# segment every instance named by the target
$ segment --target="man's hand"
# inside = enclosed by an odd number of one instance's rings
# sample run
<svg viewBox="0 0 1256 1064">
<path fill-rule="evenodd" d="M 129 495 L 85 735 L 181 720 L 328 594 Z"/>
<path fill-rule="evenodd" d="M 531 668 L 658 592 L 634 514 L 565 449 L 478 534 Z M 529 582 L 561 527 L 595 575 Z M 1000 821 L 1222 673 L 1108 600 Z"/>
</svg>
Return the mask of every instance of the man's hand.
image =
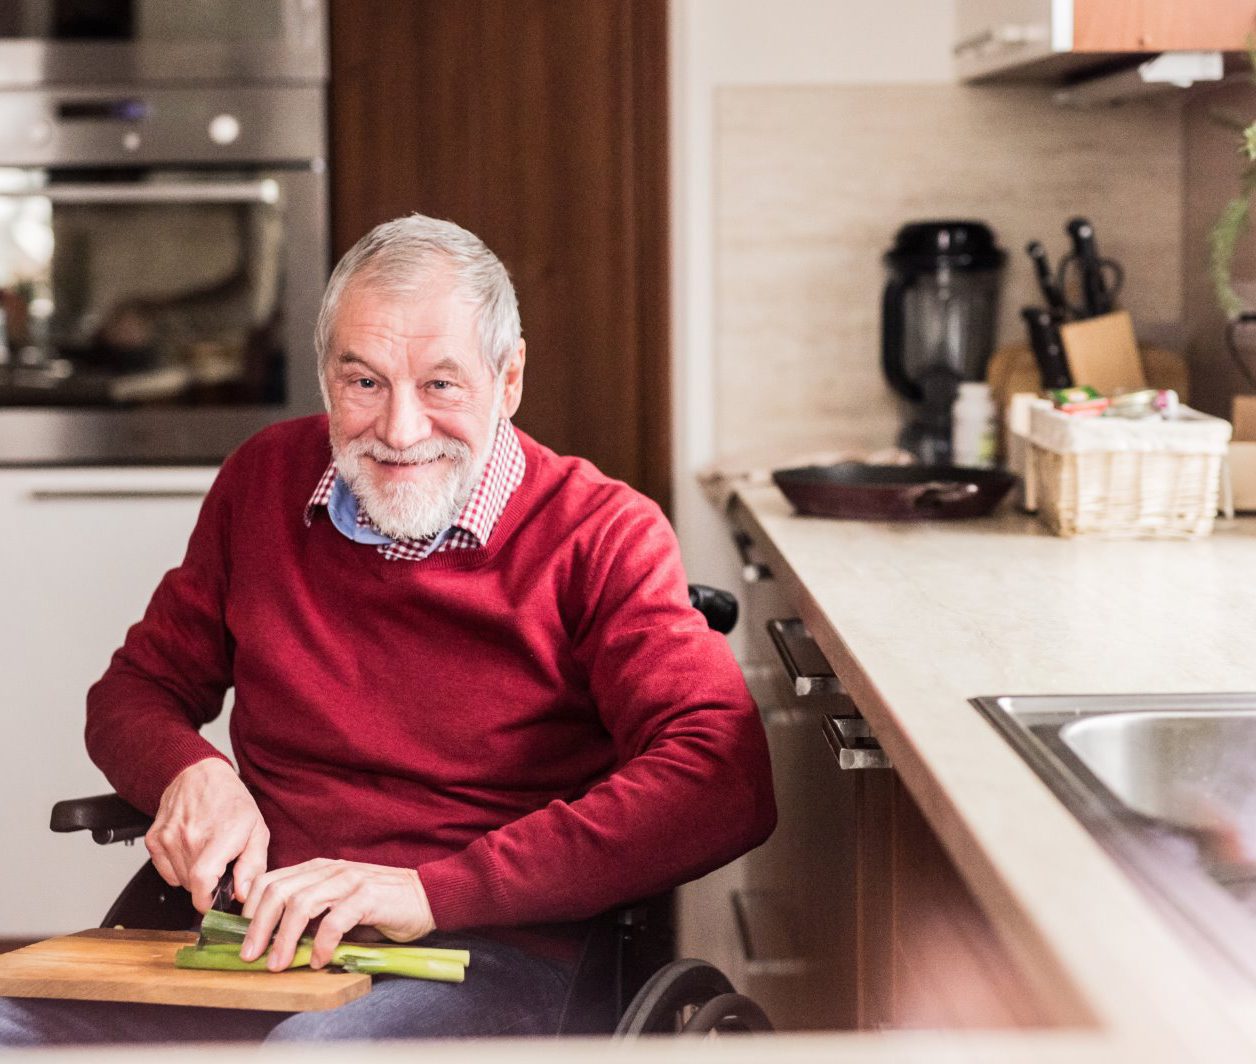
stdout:
<svg viewBox="0 0 1256 1064">
<path fill-rule="evenodd" d="M 292 867 L 271 871 L 254 881 L 242 913 L 253 920 L 240 952 L 243 960 L 254 960 L 264 952 L 277 926 L 267 968 L 275 971 L 287 968 L 309 920 L 325 913 L 314 940 L 310 967 L 319 968 L 329 963 L 335 948 L 347 932 L 360 925 L 372 926 L 388 939 L 401 942 L 416 940 L 434 930 L 434 919 L 416 870 L 340 860 L 316 859 Z"/>
<path fill-rule="evenodd" d="M 188 888 L 197 911 L 204 912 L 211 906 L 216 887 L 231 860 L 236 859 L 234 874 L 237 898 L 247 898 L 251 883 L 266 871 L 269 834 L 256 803 L 232 767 L 220 758 L 207 758 L 184 769 L 164 790 L 154 822 L 144 839 L 156 870 L 167 883 Z"/>
</svg>

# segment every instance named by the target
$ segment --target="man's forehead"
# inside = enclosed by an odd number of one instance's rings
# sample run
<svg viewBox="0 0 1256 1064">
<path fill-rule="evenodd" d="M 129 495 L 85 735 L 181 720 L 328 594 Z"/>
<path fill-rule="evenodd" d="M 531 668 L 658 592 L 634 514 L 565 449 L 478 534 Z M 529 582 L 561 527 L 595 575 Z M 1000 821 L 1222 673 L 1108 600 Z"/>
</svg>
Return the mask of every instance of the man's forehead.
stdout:
<svg viewBox="0 0 1256 1064">
<path fill-rule="evenodd" d="M 333 322 L 333 332 L 365 330 L 387 332 L 410 339 L 447 337 L 457 339 L 475 339 L 478 335 L 476 308 L 459 289 L 449 284 L 427 285 L 415 290 L 397 290 L 358 281 L 344 292 Z"/>
</svg>

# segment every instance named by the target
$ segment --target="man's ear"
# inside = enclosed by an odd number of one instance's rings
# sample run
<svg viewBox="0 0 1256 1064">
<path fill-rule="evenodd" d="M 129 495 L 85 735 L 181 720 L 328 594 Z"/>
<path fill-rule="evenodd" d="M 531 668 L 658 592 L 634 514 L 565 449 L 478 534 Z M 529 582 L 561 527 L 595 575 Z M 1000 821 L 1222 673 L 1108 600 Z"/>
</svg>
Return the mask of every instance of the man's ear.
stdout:
<svg viewBox="0 0 1256 1064">
<path fill-rule="evenodd" d="M 516 349 L 507 361 L 502 373 L 504 381 L 503 388 L 502 414 L 507 417 L 513 417 L 521 402 L 525 359 L 525 341 L 521 338 Z"/>
</svg>

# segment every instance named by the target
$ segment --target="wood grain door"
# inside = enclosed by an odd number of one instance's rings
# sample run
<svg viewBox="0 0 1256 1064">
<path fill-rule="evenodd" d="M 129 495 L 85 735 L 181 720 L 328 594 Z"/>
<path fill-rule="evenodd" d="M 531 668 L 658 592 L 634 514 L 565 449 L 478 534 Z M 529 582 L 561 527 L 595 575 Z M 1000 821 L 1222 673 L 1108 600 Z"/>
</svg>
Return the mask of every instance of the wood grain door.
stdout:
<svg viewBox="0 0 1256 1064">
<path fill-rule="evenodd" d="M 1079 52 L 1193 50 L 1243 50 L 1249 34 L 1256 30 L 1256 0 L 1209 0 L 1192 3 L 1172 0 L 1074 0 L 1074 49 Z"/>
<path fill-rule="evenodd" d="M 331 0 L 333 244 L 337 257 L 374 224 L 413 211 L 453 220 L 479 234 L 506 263 L 518 289 L 528 358 L 519 426 L 559 452 L 582 455 L 668 506 L 670 484 L 666 67 L 666 0 Z"/>
</svg>

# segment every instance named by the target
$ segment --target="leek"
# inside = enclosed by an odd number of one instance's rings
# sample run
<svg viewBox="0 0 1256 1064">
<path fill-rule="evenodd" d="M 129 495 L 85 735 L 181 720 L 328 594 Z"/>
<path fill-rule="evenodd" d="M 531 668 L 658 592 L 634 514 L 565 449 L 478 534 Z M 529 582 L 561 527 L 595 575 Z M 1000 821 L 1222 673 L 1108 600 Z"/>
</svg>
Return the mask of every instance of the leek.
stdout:
<svg viewBox="0 0 1256 1064">
<path fill-rule="evenodd" d="M 231 944 L 221 944 L 204 947 L 189 946 L 180 948 L 175 954 L 175 966 L 179 968 L 230 971 L 268 971 L 267 964 L 269 954 L 264 954 L 253 961 L 245 961 L 240 957 L 238 947 Z M 309 966 L 312 950 L 308 947 L 301 946 L 296 951 L 288 969 Z"/>
<path fill-rule="evenodd" d="M 373 956 L 359 955 L 349 956 L 333 961 L 347 971 L 371 974 L 383 974 L 457 983 L 463 982 L 465 977 L 465 966 L 455 961 L 438 959 L 397 956 L 398 951 L 380 948 Z"/>
<path fill-rule="evenodd" d="M 414 946 L 370 946 L 342 942 L 333 952 L 331 963 L 346 970 L 374 974 L 385 974 L 461 983 L 470 962 L 470 951 Z M 176 955 L 176 967 L 234 971 L 267 971 L 265 954 L 253 961 L 243 961 L 238 952 L 252 922 L 247 918 L 211 909 L 204 914 L 197 946 L 181 948 Z M 309 966 L 314 939 L 305 935 L 300 940 L 290 968 Z"/>
</svg>

